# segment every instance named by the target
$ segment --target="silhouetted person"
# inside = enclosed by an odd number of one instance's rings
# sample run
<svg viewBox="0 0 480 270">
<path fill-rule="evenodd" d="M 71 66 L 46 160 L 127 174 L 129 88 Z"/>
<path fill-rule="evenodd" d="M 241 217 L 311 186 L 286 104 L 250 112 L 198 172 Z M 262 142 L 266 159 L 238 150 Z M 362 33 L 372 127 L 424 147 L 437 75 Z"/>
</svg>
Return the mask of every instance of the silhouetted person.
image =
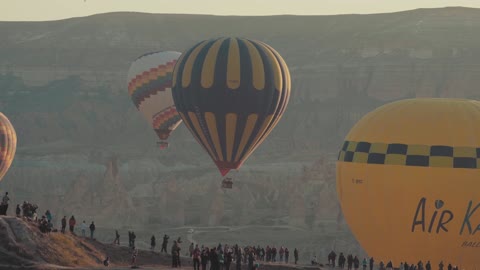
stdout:
<svg viewBox="0 0 480 270">
<path fill-rule="evenodd" d="M 133 247 L 132 242 L 132 232 L 130 231 L 128 231 L 129 245 L 130 249 L 131 248 Z"/>
<path fill-rule="evenodd" d="M 136 235 L 133 230 L 131 233 L 131 239 L 132 247 L 136 247 L 135 246 Z"/>
<path fill-rule="evenodd" d="M 50 211 L 48 209 L 45 214 L 46 217 L 48 222 L 51 222 L 52 218 L 52 215 Z"/>
<path fill-rule="evenodd" d="M 76 224 L 76 221 L 73 215 L 72 215 L 69 221 L 69 228 L 71 233 L 74 233 L 74 228 Z"/>
<path fill-rule="evenodd" d="M 200 250 L 197 245 L 192 252 L 193 265 L 194 269 L 195 270 L 199 270 L 200 268 L 200 264 L 201 254 Z"/>
<path fill-rule="evenodd" d="M 10 199 L 8 195 L 8 192 L 6 192 L 2 199 L 2 202 L 0 204 L 0 215 L 6 215 L 8 208 L 8 204 Z"/>
<path fill-rule="evenodd" d="M 293 263 L 297 264 L 299 255 L 298 252 L 298 251 L 295 247 L 294 252 L 294 258 L 295 262 Z"/>
<path fill-rule="evenodd" d="M 167 248 L 169 236 L 165 234 L 163 238 L 162 247 L 161 252 L 163 252 L 167 253 Z"/>
<path fill-rule="evenodd" d="M 242 257 L 241 250 L 239 247 L 236 254 L 236 270 L 241 270 Z"/>
<path fill-rule="evenodd" d="M 206 266 L 208 262 L 209 258 L 209 250 L 208 248 L 204 248 L 201 253 L 200 258 L 201 260 L 202 270 L 206 270 Z"/>
<path fill-rule="evenodd" d="M 64 233 L 65 233 L 66 226 L 67 222 L 66 220 L 66 216 L 64 216 L 61 221 L 61 227 L 62 225 L 61 232 Z"/>
<path fill-rule="evenodd" d="M 439 270 L 443 270 L 444 266 L 443 261 L 441 261 L 439 265 Z"/>
<path fill-rule="evenodd" d="M 360 265 L 360 262 L 357 256 L 355 256 L 353 260 L 353 265 L 355 270 L 358 270 Z"/>
<path fill-rule="evenodd" d="M 90 238 L 93 239 L 94 239 L 94 233 L 96 228 L 94 222 L 92 221 L 89 227 L 90 231 Z"/>
<path fill-rule="evenodd" d="M 175 240 L 174 242 L 171 249 L 172 261 L 172 268 L 177 268 L 178 266 L 178 262 L 177 257 L 179 254 L 178 255 L 179 250 L 177 248 L 177 243 Z"/>
<path fill-rule="evenodd" d="M 340 253 L 338 260 L 338 266 L 343 269 L 344 268 L 346 259 L 343 253 Z"/>
<path fill-rule="evenodd" d="M 350 270 L 352 269 L 353 265 L 353 257 L 350 253 L 347 257 L 347 269 Z"/>
<path fill-rule="evenodd" d="M 82 237 L 86 237 L 87 224 L 86 224 L 85 220 L 84 220 L 81 225 L 81 227 Z"/>
<path fill-rule="evenodd" d="M 369 261 L 369 269 L 372 270 L 373 270 L 374 263 L 374 259 L 372 256 Z M 404 269 L 400 269 L 398 270 L 402 270 Z"/>
<path fill-rule="evenodd" d="M 151 250 L 154 251 L 156 244 L 156 239 L 154 235 L 152 235 L 151 240 Z"/>
<path fill-rule="evenodd" d="M 21 209 L 19 204 L 17 204 L 16 209 L 16 215 L 17 217 L 21 217 Z"/>
<path fill-rule="evenodd" d="M 118 230 L 116 230 L 115 233 L 115 237 L 114 244 L 120 245 L 120 238 L 119 240 L 120 236 L 118 232 Z"/>
<path fill-rule="evenodd" d="M 390 261 L 389 261 L 386 266 L 386 269 L 389 270 L 393 270 L 393 263 Z"/>
<path fill-rule="evenodd" d="M 425 266 L 426 270 L 431 270 L 431 266 L 430 261 L 427 261 L 426 265 Z"/>
</svg>

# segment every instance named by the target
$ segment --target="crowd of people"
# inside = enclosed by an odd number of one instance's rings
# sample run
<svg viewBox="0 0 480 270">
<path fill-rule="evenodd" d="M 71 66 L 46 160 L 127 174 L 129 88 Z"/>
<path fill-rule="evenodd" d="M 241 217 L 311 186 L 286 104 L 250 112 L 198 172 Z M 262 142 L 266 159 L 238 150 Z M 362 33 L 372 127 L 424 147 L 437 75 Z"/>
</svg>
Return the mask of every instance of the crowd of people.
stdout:
<svg viewBox="0 0 480 270">
<path fill-rule="evenodd" d="M 58 232 L 53 223 L 53 216 L 50 210 L 46 210 L 45 214 L 38 218 L 37 209 L 38 211 L 38 205 L 31 203 L 25 200 L 21 205 L 19 204 L 16 205 L 15 212 L 16 217 L 24 219 L 24 220 L 38 224 L 39 230 L 43 233 Z M 86 233 L 88 228 L 90 231 L 90 238 L 94 240 L 94 233 L 96 229 L 94 222 L 92 220 L 91 225 L 87 226 L 85 219 L 80 226 L 81 233 L 83 237 L 87 237 Z M 6 215 L 8 208 L 8 202 L 11 200 L 8 196 L 8 192 L 6 192 L 2 199 L 1 204 L 0 211 L 0 215 Z M 74 218 L 73 214 L 69 220 L 69 228 L 71 233 L 74 234 L 76 223 L 75 216 Z M 65 233 L 67 223 L 66 216 L 64 216 L 61 221 L 61 232 Z"/>
<path fill-rule="evenodd" d="M 195 245 L 191 243 L 186 253 L 193 261 L 194 270 L 206 270 L 209 264 L 209 270 L 219 270 L 242 269 L 242 265 L 246 265 L 249 270 L 258 269 L 260 262 L 281 263 L 290 263 L 290 250 L 282 246 L 278 249 L 274 246 L 268 246 L 264 247 L 256 246 L 251 246 L 241 247 L 237 245 L 232 246 L 219 244 L 218 246 L 211 247 Z M 181 238 L 179 238 L 173 242 L 170 252 L 172 263 L 172 268 L 176 268 L 181 267 L 181 259 L 180 261 L 181 250 L 180 243 L 182 243 Z M 165 234 L 163 238 L 161 253 L 167 253 L 167 248 L 169 236 Z M 299 253 L 296 247 L 293 252 L 294 264 L 298 264 Z M 153 234 L 150 240 L 151 245 L 150 249 L 154 251 L 156 244 L 156 239 Z M 137 251 L 135 247 L 132 247 L 132 264 L 136 261 Z"/>
<path fill-rule="evenodd" d="M 343 253 L 340 253 L 337 261 L 337 254 L 333 251 L 331 251 L 328 256 L 328 265 L 334 268 L 338 265 L 338 268 L 345 269 L 345 263 L 347 263 L 347 270 L 358 270 L 361 266 L 363 270 L 367 270 L 367 266 L 369 270 L 373 270 L 375 265 L 375 261 L 373 257 L 368 259 L 364 257 L 361 263 L 359 257 L 349 254 L 346 258 Z M 431 261 L 427 261 L 425 266 L 421 260 L 415 264 L 410 264 L 407 262 L 402 262 L 396 267 L 392 261 L 388 261 L 386 265 L 382 260 L 378 264 L 378 270 L 391 270 L 395 269 L 404 270 L 432 270 L 432 266 L 430 262 Z M 447 270 L 458 270 L 458 266 L 454 266 L 448 263 Z M 438 266 L 438 270 L 444 270 L 445 265 L 441 261 Z M 314 264 L 313 259 L 311 264 Z M 338 262 L 338 264 L 335 263 Z"/>
<path fill-rule="evenodd" d="M 238 270 L 242 268 L 242 264 L 247 266 L 249 270 L 253 270 L 258 269 L 260 262 L 275 263 L 290 263 L 290 250 L 286 247 L 282 246 L 278 249 L 274 246 L 267 245 L 266 247 L 254 246 L 239 247 L 238 245 L 229 246 L 220 244 L 215 247 L 198 246 L 191 243 L 188 250 L 187 254 L 193 261 L 194 270 L 206 270 L 208 264 L 210 266 L 209 270 L 229 270 L 231 267 Z M 38 205 L 25 201 L 21 204 L 16 205 L 15 213 L 18 218 L 22 218 L 28 221 L 37 223 L 41 232 L 45 233 L 56 232 L 53 223 L 53 216 L 49 209 L 38 220 L 37 215 Z M 363 258 L 362 262 L 358 257 L 351 254 L 345 256 L 342 252 L 338 255 L 332 250 L 328 255 L 328 267 L 352 270 L 358 270 L 361 266 L 363 270 L 373 270 L 375 263 L 374 258 Z M 430 261 L 427 261 L 425 266 L 421 260 L 415 264 L 410 264 L 407 262 L 401 262 L 398 267 L 394 267 L 392 261 L 385 263 L 381 260 L 378 264 L 378 270 L 391 270 L 395 269 L 404 270 L 433 270 Z M 181 267 L 181 237 L 174 241 L 170 251 L 173 268 Z M 128 231 L 129 245 L 132 251 L 132 265 L 136 265 L 137 262 L 138 250 L 135 245 L 136 236 L 134 231 Z M 84 238 L 88 229 L 90 230 L 90 238 L 94 240 L 94 233 L 96 229 L 94 222 L 87 226 L 85 219 L 80 225 L 81 234 Z M 0 202 L 0 215 L 6 215 L 10 199 L 7 191 Z M 76 218 L 72 215 L 68 220 L 69 232 L 75 235 Z M 167 249 L 169 236 L 164 234 L 160 253 L 167 253 Z M 65 215 L 61 220 L 61 233 L 65 233 L 67 222 L 67 218 Z M 156 239 L 153 234 L 150 240 L 150 249 L 154 252 L 156 245 Z M 299 253 L 296 247 L 293 252 L 294 264 L 298 264 Z M 120 234 L 116 229 L 114 244 L 120 245 Z M 314 255 L 311 260 L 311 265 L 321 265 Z M 454 266 L 449 263 L 445 270 L 458 270 L 458 266 Z M 438 270 L 444 270 L 445 266 L 442 261 L 438 266 Z M 106 266 L 110 263 L 108 256 L 104 262 Z"/>
</svg>

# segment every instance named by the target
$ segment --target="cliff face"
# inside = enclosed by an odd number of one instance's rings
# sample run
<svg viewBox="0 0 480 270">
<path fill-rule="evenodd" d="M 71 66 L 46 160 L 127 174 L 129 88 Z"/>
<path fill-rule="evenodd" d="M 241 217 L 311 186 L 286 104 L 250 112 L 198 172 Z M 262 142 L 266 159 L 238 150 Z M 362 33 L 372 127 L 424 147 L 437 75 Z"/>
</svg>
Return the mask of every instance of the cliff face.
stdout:
<svg viewBox="0 0 480 270">
<path fill-rule="evenodd" d="M 446 8 L 373 15 L 238 17 L 117 13 L 51 22 L 19 23 L 0 22 L 0 110 L 10 118 L 18 133 L 18 150 L 13 166 L 0 186 L 1 190 L 9 190 L 15 203 L 25 200 L 39 203 L 41 210 L 51 209 L 58 220 L 64 215 L 74 214 L 80 219 L 94 220 L 105 226 L 210 225 L 285 225 L 328 232 L 328 222 L 338 223 L 337 230 L 346 230 L 339 208 L 335 190 L 334 160 L 344 137 L 353 124 L 369 111 L 389 101 L 412 97 L 450 97 L 479 98 L 480 70 L 480 9 Z M 227 192 L 219 189 L 221 179 L 214 166 L 183 125 L 172 134 L 170 147 L 162 152 L 157 149 L 155 134 L 135 109 L 126 92 L 126 74 L 131 61 L 145 52 L 157 50 L 183 50 L 200 40 L 223 35 L 243 36 L 268 42 L 283 55 L 289 65 L 293 80 L 292 98 L 284 117 L 269 137 L 247 162 L 235 178 L 234 188 Z"/>
</svg>

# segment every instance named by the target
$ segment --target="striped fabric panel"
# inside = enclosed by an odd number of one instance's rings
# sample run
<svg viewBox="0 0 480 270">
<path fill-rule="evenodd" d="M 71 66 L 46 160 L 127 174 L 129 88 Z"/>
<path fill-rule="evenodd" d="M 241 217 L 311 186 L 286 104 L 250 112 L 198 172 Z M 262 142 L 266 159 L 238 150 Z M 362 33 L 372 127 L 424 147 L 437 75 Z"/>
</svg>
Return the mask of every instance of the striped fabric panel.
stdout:
<svg viewBox="0 0 480 270">
<path fill-rule="evenodd" d="M 176 61 L 172 61 L 167 65 L 158 67 L 159 70 L 153 69 L 141 75 L 138 75 L 136 79 L 132 80 L 129 85 L 129 93 L 137 109 L 143 101 L 153 95 L 161 91 L 165 91 L 167 88 L 171 88 L 173 68 Z"/>
<path fill-rule="evenodd" d="M 452 168 L 475 169 L 480 168 L 480 147 L 456 147 L 440 145 L 411 145 L 395 143 L 388 144 L 382 143 L 356 142 L 352 141 L 345 141 L 339 154 L 338 161 L 348 162 L 374 164 L 398 165 L 409 166 L 434 167 Z"/>
<path fill-rule="evenodd" d="M 153 117 L 153 128 L 156 130 L 172 130 L 178 123 L 181 119 L 174 106 L 172 106 L 160 112 Z"/>
</svg>

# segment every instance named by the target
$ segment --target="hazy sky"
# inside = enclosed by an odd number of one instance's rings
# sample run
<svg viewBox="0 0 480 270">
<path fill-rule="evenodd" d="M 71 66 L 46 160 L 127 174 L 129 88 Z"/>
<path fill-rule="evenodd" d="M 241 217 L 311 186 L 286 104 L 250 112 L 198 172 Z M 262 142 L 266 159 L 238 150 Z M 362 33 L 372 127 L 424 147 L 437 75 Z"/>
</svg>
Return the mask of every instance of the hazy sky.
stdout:
<svg viewBox="0 0 480 270">
<path fill-rule="evenodd" d="M 420 8 L 454 6 L 475 7 L 480 8 L 480 0 L 167 0 L 35 0 L 0 0 L 0 21 L 11 21 L 52 20 L 118 11 L 133 11 L 153 13 L 176 13 L 199 14 L 234 15 L 307 14 L 312 15 L 358 13 L 373 13 L 390 12 Z"/>
</svg>

